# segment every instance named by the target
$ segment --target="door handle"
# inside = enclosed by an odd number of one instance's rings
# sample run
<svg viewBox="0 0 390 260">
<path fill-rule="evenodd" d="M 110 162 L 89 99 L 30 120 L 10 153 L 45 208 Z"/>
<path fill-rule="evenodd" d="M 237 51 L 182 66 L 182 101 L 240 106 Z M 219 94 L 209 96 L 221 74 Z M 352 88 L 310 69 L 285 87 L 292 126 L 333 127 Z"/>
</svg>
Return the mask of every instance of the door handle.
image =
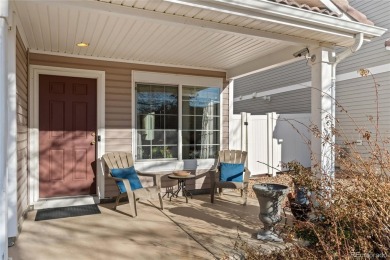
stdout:
<svg viewBox="0 0 390 260">
<path fill-rule="evenodd" d="M 94 140 L 90 142 L 91 145 L 95 145 L 96 141 Z"/>
</svg>

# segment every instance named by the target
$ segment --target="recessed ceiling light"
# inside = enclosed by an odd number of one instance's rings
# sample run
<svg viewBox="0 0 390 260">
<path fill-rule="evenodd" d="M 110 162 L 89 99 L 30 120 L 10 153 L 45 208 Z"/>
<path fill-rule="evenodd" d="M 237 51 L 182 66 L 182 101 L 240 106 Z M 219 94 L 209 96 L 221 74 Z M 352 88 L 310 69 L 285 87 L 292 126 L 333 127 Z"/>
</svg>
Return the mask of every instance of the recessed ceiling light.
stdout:
<svg viewBox="0 0 390 260">
<path fill-rule="evenodd" d="M 89 45 L 89 44 L 84 42 L 81 42 L 76 44 L 78 47 L 88 47 Z"/>
</svg>

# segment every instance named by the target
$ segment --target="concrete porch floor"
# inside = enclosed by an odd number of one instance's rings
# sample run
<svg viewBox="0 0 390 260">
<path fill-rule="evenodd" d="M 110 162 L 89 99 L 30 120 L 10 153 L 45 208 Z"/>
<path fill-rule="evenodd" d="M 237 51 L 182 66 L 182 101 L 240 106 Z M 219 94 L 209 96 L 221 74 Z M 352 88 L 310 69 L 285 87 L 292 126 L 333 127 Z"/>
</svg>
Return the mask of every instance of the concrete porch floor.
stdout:
<svg viewBox="0 0 390 260">
<path fill-rule="evenodd" d="M 258 219 L 259 209 L 257 200 L 248 198 L 248 206 L 240 205 L 241 198 L 235 193 L 228 193 L 221 198 L 217 198 L 215 204 L 210 204 L 210 195 L 196 195 L 186 203 L 184 197 L 163 200 L 165 208 L 163 212 L 152 205 L 158 205 L 158 201 L 138 203 L 138 218 L 129 217 L 129 204 L 121 204 L 116 211 L 112 210 L 113 203 L 99 204 L 100 214 L 43 221 L 34 221 L 37 211 L 30 212 L 23 225 L 23 229 L 14 246 L 9 248 L 9 255 L 13 260 L 80 259 L 193 259 L 220 259 L 233 254 L 233 247 L 238 235 L 252 245 L 259 246 L 265 249 L 284 248 L 284 244 L 278 243 L 266 243 L 253 238 L 262 225 Z"/>
</svg>

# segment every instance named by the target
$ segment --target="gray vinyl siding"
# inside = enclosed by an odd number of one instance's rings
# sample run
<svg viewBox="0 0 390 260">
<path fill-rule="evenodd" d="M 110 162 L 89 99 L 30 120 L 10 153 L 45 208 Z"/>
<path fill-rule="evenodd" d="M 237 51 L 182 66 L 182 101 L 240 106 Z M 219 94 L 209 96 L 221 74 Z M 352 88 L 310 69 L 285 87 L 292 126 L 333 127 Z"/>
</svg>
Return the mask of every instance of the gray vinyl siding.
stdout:
<svg viewBox="0 0 390 260">
<path fill-rule="evenodd" d="M 390 51 L 385 50 L 384 43 L 390 36 L 390 1 L 384 0 L 371 1 L 361 0 L 351 0 L 349 4 L 363 13 L 378 26 L 389 29 L 383 36 L 376 39 L 371 42 L 365 42 L 360 50 L 356 53 L 348 57 L 337 66 L 337 75 L 355 71 L 361 68 L 368 68 L 385 64 L 390 64 Z M 309 65 L 306 65 L 306 60 L 296 62 L 273 69 L 251 75 L 235 80 L 234 87 L 234 97 L 242 96 L 277 88 L 289 86 L 306 82 L 311 81 L 311 70 Z M 272 95 L 269 103 L 264 102 L 261 98 L 257 99 L 234 102 L 234 113 L 247 112 L 254 114 L 264 114 L 269 112 L 288 113 L 305 113 L 310 112 L 311 108 L 310 87 L 304 90 L 294 91 Z M 336 99 L 343 98 L 342 93 L 343 84 L 336 82 Z"/>
<path fill-rule="evenodd" d="M 359 128 L 371 132 L 371 138 L 375 138 L 375 129 L 377 110 L 376 92 L 373 77 L 361 77 L 352 80 L 342 81 L 338 83 L 338 101 L 347 112 L 341 112 L 340 108 L 336 110 L 336 117 L 338 120 L 337 128 L 342 133 L 340 137 L 337 138 L 337 143 L 342 144 L 345 142 L 349 143 L 358 140 L 363 140 L 363 144 L 365 144 L 364 139 L 360 133 L 356 130 Z M 390 102 L 387 101 L 390 100 L 390 72 L 387 72 L 374 75 L 375 81 L 379 84 L 378 91 L 379 101 L 378 99 L 379 109 L 379 120 L 380 138 L 377 140 L 388 140 L 390 137 Z M 355 148 L 362 153 L 366 152 L 362 146 L 356 146 Z M 372 116 L 373 122 L 369 121 Z"/>
<path fill-rule="evenodd" d="M 266 101 L 261 98 L 247 100 L 239 102 L 235 102 L 233 112 L 234 114 L 238 114 L 241 112 L 245 112 L 250 113 L 254 115 L 263 114 L 271 112 L 275 112 L 279 114 L 286 114 L 307 113 L 311 113 L 311 108 L 310 104 L 311 100 L 311 93 L 310 88 L 305 88 L 297 90 L 290 91 L 276 95 L 272 95 L 270 101 Z M 300 100 L 297 103 L 296 100 Z"/>
<path fill-rule="evenodd" d="M 299 61 L 289 64 L 281 66 L 277 68 L 261 72 L 237 79 L 234 83 L 234 97 L 250 94 L 254 92 L 260 92 L 274 89 L 284 87 L 309 81 L 311 80 L 311 70 L 309 65 L 306 65 L 306 60 L 299 60 Z"/>
<path fill-rule="evenodd" d="M 235 80 L 234 85 L 234 97 L 237 97 L 254 93 L 255 92 L 261 92 L 307 82 L 311 80 L 311 69 L 305 60 L 299 60 L 299 61 L 273 69 L 248 76 Z M 286 114 L 291 113 L 310 113 L 311 108 L 310 87 L 302 89 L 271 95 L 271 102 L 265 101 L 261 98 L 239 101 L 235 102 L 233 110 L 235 114 L 242 112 L 249 112 L 255 115 L 264 114 L 270 112 L 274 112 Z"/>
<path fill-rule="evenodd" d="M 131 76 L 132 70 L 180 74 L 199 76 L 206 76 L 226 79 L 226 73 L 213 71 L 191 69 L 166 67 L 115 62 L 58 56 L 30 53 L 30 64 L 81 69 L 105 71 L 105 134 L 106 152 L 121 151 L 132 151 L 132 120 L 132 91 L 131 93 L 132 80 Z M 223 117 L 222 131 L 222 148 L 227 148 L 229 143 L 228 136 L 228 111 L 229 107 L 228 98 L 228 88 L 223 89 L 223 109 L 222 113 Z M 105 197 L 111 197 L 117 195 L 117 188 L 114 182 L 110 179 L 106 177 L 105 182 Z M 197 179 L 196 185 L 197 187 L 209 185 L 209 180 Z"/>
<path fill-rule="evenodd" d="M 16 96 L 17 104 L 17 180 L 17 207 L 18 225 L 20 228 L 24 219 L 24 214 L 27 210 L 28 206 L 28 68 L 28 58 L 27 51 L 20 37 L 19 33 L 17 33 L 16 50 L 16 75 L 17 97 Z"/>
<path fill-rule="evenodd" d="M 355 54 L 349 57 L 341 63 L 339 65 L 337 69 L 337 74 L 342 74 L 347 72 L 356 71 L 361 68 L 368 68 L 388 63 L 390 63 L 390 51 L 385 50 L 384 43 L 386 39 L 390 38 L 390 1 L 386 0 L 368 1 L 364 0 L 349 0 L 351 6 L 364 13 L 368 18 L 374 22 L 376 26 L 382 27 L 389 30 L 381 37 L 375 39 L 371 42 L 363 44 L 362 48 Z"/>
<path fill-rule="evenodd" d="M 372 138 L 375 138 L 375 123 L 370 122 L 369 118 L 372 117 L 375 121 L 377 112 L 377 103 L 373 77 L 360 77 L 354 79 L 336 82 L 336 99 L 347 112 L 341 112 L 341 109 L 336 109 L 336 117 L 338 120 L 337 128 L 342 134 L 337 139 L 337 143 L 341 144 L 363 139 L 356 129 L 360 128 L 372 132 Z M 361 49 L 355 54 L 349 57 L 338 65 L 337 70 L 338 75 L 349 72 L 357 71 L 361 68 L 368 68 L 386 64 L 390 69 L 390 51 L 386 50 L 384 44 L 385 40 L 390 38 L 390 31 L 387 31 L 384 35 L 368 43 L 364 43 Z M 379 86 L 378 91 L 379 101 L 379 121 L 380 133 L 383 138 L 390 138 L 390 104 L 388 101 L 390 98 L 390 72 L 373 75 Z M 390 29 L 390 1 L 381 0 L 375 1 L 350 0 L 350 4 L 363 13 L 378 26 Z M 364 155 L 368 152 L 361 146 L 355 146 L 356 150 Z"/>
</svg>

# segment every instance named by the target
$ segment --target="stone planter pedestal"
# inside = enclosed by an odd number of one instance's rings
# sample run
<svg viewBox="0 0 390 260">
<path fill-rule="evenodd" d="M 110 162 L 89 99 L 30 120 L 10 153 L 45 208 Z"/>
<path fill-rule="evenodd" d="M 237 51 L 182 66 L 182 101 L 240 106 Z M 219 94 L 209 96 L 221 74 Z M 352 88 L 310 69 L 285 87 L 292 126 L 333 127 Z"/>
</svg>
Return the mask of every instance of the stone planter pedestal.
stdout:
<svg viewBox="0 0 390 260">
<path fill-rule="evenodd" d="M 259 220 L 263 222 L 264 228 L 257 233 L 257 239 L 268 241 L 283 242 L 283 241 L 274 231 L 274 226 L 282 220 L 280 215 L 282 202 L 286 196 L 289 190 L 288 186 L 277 184 L 257 184 L 253 185 L 253 189 L 259 202 L 260 208 Z"/>
</svg>

